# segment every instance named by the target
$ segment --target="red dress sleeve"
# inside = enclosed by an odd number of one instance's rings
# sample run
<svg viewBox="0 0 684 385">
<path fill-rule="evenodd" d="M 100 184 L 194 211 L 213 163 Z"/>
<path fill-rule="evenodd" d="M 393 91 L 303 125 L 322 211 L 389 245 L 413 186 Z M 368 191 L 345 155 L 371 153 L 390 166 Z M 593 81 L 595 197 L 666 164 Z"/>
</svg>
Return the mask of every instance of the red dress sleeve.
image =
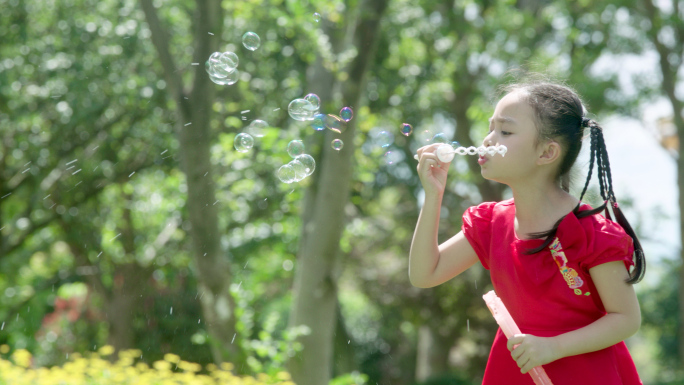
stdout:
<svg viewBox="0 0 684 385">
<path fill-rule="evenodd" d="M 497 202 L 484 202 L 479 205 L 470 207 L 464 212 L 463 217 L 462 231 L 475 251 L 485 269 L 489 270 L 489 252 L 491 240 L 491 233 L 493 209 Z"/>
<path fill-rule="evenodd" d="M 628 271 L 634 265 L 633 256 L 634 250 L 632 238 L 628 235 L 620 225 L 610 220 L 606 220 L 597 225 L 594 231 L 593 250 L 580 263 L 580 267 L 586 271 L 595 266 L 609 262 L 616 261 L 623 261 Z"/>
</svg>

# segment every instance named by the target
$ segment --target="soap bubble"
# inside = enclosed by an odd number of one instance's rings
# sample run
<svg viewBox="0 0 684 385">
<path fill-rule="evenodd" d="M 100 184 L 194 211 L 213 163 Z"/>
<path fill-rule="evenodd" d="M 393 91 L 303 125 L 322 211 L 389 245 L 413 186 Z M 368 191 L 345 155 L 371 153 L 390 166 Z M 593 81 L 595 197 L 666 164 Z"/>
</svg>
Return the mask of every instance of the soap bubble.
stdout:
<svg viewBox="0 0 684 385">
<path fill-rule="evenodd" d="M 313 119 L 311 125 L 316 131 L 320 131 L 326 128 L 325 120 L 327 115 L 323 114 L 316 114 Z"/>
<path fill-rule="evenodd" d="M 447 144 L 449 143 L 449 141 L 444 133 L 438 133 L 434 135 L 431 141 L 434 143 L 438 143 Z"/>
<path fill-rule="evenodd" d="M 394 150 L 390 150 L 385 153 L 383 157 L 383 163 L 386 165 L 392 165 L 397 163 L 401 161 L 405 158 L 403 154 L 399 151 Z"/>
<path fill-rule="evenodd" d="M 401 131 L 402 135 L 407 136 L 411 135 L 412 131 L 413 133 L 413 128 L 411 124 L 406 123 L 402 123 L 401 127 Z"/>
<path fill-rule="evenodd" d="M 260 44 L 260 38 L 256 33 L 252 32 L 247 32 L 242 36 L 242 40 L 243 46 L 249 50 L 254 51 L 259 48 Z"/>
<path fill-rule="evenodd" d="M 218 60 L 220 65 L 227 70 L 231 71 L 238 67 L 239 60 L 238 56 L 234 52 L 228 51 L 220 55 Z"/>
<path fill-rule="evenodd" d="M 210 74 L 209 77 L 211 81 L 219 85 L 231 85 L 236 83 L 239 79 L 239 70 L 235 69 L 224 77 L 219 77 L 215 75 Z"/>
<path fill-rule="evenodd" d="M 295 159 L 301 163 L 303 165 L 304 165 L 307 176 L 312 174 L 314 172 L 316 163 L 314 159 L 311 155 L 307 154 L 298 155 Z"/>
<path fill-rule="evenodd" d="M 319 22 L 321 19 L 321 15 L 317 12 L 316 11 L 313 15 L 313 18 L 315 22 Z"/>
<path fill-rule="evenodd" d="M 380 131 L 377 135 L 376 141 L 381 147 L 385 148 L 390 146 L 393 142 L 393 136 L 390 132 L 386 131 L 382 130 L 384 131 Z"/>
<path fill-rule="evenodd" d="M 331 114 L 327 114 L 324 120 L 326 127 L 331 130 L 339 134 L 346 130 L 346 123 L 341 117 Z"/>
<path fill-rule="evenodd" d="M 294 181 L 298 182 L 302 180 L 308 176 L 306 171 L 306 167 L 299 161 L 295 159 L 295 160 L 289 162 L 288 164 L 293 168 L 295 172 L 295 176 Z"/>
<path fill-rule="evenodd" d="M 254 140 L 252 136 L 248 134 L 244 133 L 240 133 L 235 137 L 234 144 L 235 149 L 239 152 L 246 153 L 252 148 L 254 144 Z"/>
<path fill-rule="evenodd" d="M 353 110 L 349 107 L 343 107 L 340 112 L 340 116 L 345 122 L 349 122 L 353 117 Z"/>
<path fill-rule="evenodd" d="M 316 110 L 319 110 L 320 108 L 320 100 L 319 96 L 313 93 L 312 93 L 305 95 L 304 99 L 311 103 Z"/>
<path fill-rule="evenodd" d="M 256 119 L 251 122 L 246 129 L 246 132 L 254 137 L 260 138 L 264 136 L 264 131 L 269 125 L 268 123 L 262 120 Z"/>
<path fill-rule="evenodd" d="M 334 150 L 339 151 L 342 149 L 344 144 L 342 140 L 338 139 L 334 139 L 331 143 L 331 146 Z"/>
<path fill-rule="evenodd" d="M 312 120 L 316 110 L 312 103 L 305 99 L 293 99 L 288 106 L 288 112 L 290 116 L 294 119 L 299 121 Z"/>
<path fill-rule="evenodd" d="M 295 179 L 295 171 L 294 169 L 291 165 L 287 164 L 282 166 L 277 170 L 276 175 L 281 182 L 288 183 L 292 183 Z"/>
<path fill-rule="evenodd" d="M 460 148 L 458 147 L 461 147 L 460 143 L 457 141 L 453 141 L 452 140 L 451 145 L 454 149 Z"/>
<path fill-rule="evenodd" d="M 302 141 L 300 140 L 293 140 L 288 143 L 287 147 L 287 151 L 289 155 L 293 158 L 295 158 L 300 155 L 304 153 L 304 145 Z"/>
</svg>

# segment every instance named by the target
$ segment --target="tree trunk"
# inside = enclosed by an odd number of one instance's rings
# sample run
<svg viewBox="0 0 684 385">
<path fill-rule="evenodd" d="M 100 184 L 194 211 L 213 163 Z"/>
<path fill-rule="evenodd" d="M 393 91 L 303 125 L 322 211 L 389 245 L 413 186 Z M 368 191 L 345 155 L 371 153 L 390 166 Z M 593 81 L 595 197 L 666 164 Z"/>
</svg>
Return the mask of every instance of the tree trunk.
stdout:
<svg viewBox="0 0 684 385">
<path fill-rule="evenodd" d="M 211 337 L 212 354 L 215 362 L 232 361 L 238 373 L 243 373 L 244 355 L 236 341 L 235 301 L 230 292 L 231 275 L 228 257 L 221 249 L 215 198 L 215 191 L 210 160 L 211 136 L 209 126 L 216 87 L 204 72 L 204 66 L 193 66 L 194 78 L 190 92 L 183 91 L 182 73 L 177 70 L 169 49 L 169 42 L 159 20 L 151 0 L 140 0 L 152 34 L 152 40 L 159 55 L 169 90 L 177 106 L 178 120 L 176 124 L 180 145 L 181 167 L 186 176 L 188 192 L 187 205 L 191 227 L 190 232 L 201 300 L 204 322 Z M 212 53 L 218 49 L 218 39 L 209 36 L 221 36 L 223 13 L 219 0 L 197 0 L 194 21 L 194 62 L 204 63 Z"/>
<path fill-rule="evenodd" d="M 313 210 L 309 211 L 311 220 L 302 229 L 302 240 L 298 254 L 294 285 L 293 304 L 288 326 L 308 325 L 312 333 L 299 338 L 304 348 L 288 362 L 289 371 L 297 385 L 321 385 L 329 382 L 332 371 L 334 332 L 336 323 L 337 279 L 339 272 L 339 242 L 344 226 L 344 208 L 348 200 L 354 145 L 355 121 L 351 120 L 343 134 L 335 135 L 330 131 L 326 132 L 321 165 L 317 168 L 318 176 L 316 182 Z M 380 20 L 389 0 L 366 1 L 361 4 L 360 16 L 354 31 L 354 44 L 359 54 L 348 67 L 349 79 L 341 87 L 344 104 L 358 109 L 361 93 L 365 83 L 365 74 L 369 63 L 374 55 Z M 332 149 L 329 144 L 333 138 L 340 138 L 344 143 L 343 149 L 339 152 Z M 312 228 L 316 231 L 315 236 L 305 236 Z"/>
</svg>

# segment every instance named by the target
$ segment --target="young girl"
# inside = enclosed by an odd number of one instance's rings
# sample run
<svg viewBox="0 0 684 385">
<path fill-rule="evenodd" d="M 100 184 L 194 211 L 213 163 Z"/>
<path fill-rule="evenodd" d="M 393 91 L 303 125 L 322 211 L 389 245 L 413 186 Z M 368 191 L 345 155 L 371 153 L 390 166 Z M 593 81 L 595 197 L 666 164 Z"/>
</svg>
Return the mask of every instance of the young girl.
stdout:
<svg viewBox="0 0 684 385">
<path fill-rule="evenodd" d="M 481 173 L 484 178 L 508 185 L 513 192 L 513 199 L 497 202 L 485 202 L 464 212 L 462 231 L 439 246 L 437 240 L 439 215 L 449 164 L 440 162 L 435 154 L 437 143 L 418 149 L 418 172 L 425 191 L 425 201 L 420 214 L 410 250 L 409 277 L 414 286 L 425 288 L 436 286 L 458 275 L 479 261 L 490 271 L 493 286 L 522 332 L 507 340 L 499 328 L 493 343 L 484 376 L 483 385 L 534 384 L 527 371 L 541 364 L 554 385 L 627 385 L 642 384 L 623 340 L 636 333 L 641 323 L 639 304 L 632 285 L 642 279 L 645 269 L 644 255 L 638 240 L 619 208 L 612 190 L 611 174 L 601 126 L 595 121 L 585 118 L 583 105 L 576 93 L 567 87 L 547 82 L 531 82 L 509 86 L 506 94 L 499 102 L 490 121 L 489 133 L 482 142 L 484 146 L 505 145 L 508 150 L 505 156 L 480 156 Z M 590 131 L 591 153 L 589 174 L 579 199 L 569 194 L 569 172 L 579 153 L 585 127 Z M 598 167 L 598 177 L 604 204 L 595 209 L 581 202 L 591 177 L 594 161 Z M 611 220 L 607 204 L 612 207 L 618 223 Z"/>
</svg>

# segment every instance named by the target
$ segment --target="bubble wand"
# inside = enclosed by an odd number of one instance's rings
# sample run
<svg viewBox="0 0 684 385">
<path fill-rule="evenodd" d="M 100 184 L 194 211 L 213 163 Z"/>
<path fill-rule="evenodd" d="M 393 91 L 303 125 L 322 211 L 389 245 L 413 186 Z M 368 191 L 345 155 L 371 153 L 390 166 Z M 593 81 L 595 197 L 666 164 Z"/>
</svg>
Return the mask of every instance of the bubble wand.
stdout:
<svg viewBox="0 0 684 385">
<path fill-rule="evenodd" d="M 521 332 L 500 298 L 499 298 L 493 290 L 485 294 L 483 298 L 498 324 L 507 338 L 510 338 L 516 334 L 521 334 Z M 553 385 L 551 381 L 542 366 L 536 366 L 528 372 L 536 385 Z"/>
<path fill-rule="evenodd" d="M 442 144 L 437 149 L 435 153 L 440 161 L 444 163 L 450 163 L 453 159 L 455 154 L 462 155 L 482 155 L 489 154 L 491 157 L 498 153 L 504 157 L 507 151 L 507 147 L 504 145 L 483 147 L 485 146 L 476 147 L 472 146 L 466 148 L 462 146 L 455 149 L 450 145 L 446 144 Z M 414 159 L 418 160 L 418 154 L 414 155 Z"/>
</svg>

